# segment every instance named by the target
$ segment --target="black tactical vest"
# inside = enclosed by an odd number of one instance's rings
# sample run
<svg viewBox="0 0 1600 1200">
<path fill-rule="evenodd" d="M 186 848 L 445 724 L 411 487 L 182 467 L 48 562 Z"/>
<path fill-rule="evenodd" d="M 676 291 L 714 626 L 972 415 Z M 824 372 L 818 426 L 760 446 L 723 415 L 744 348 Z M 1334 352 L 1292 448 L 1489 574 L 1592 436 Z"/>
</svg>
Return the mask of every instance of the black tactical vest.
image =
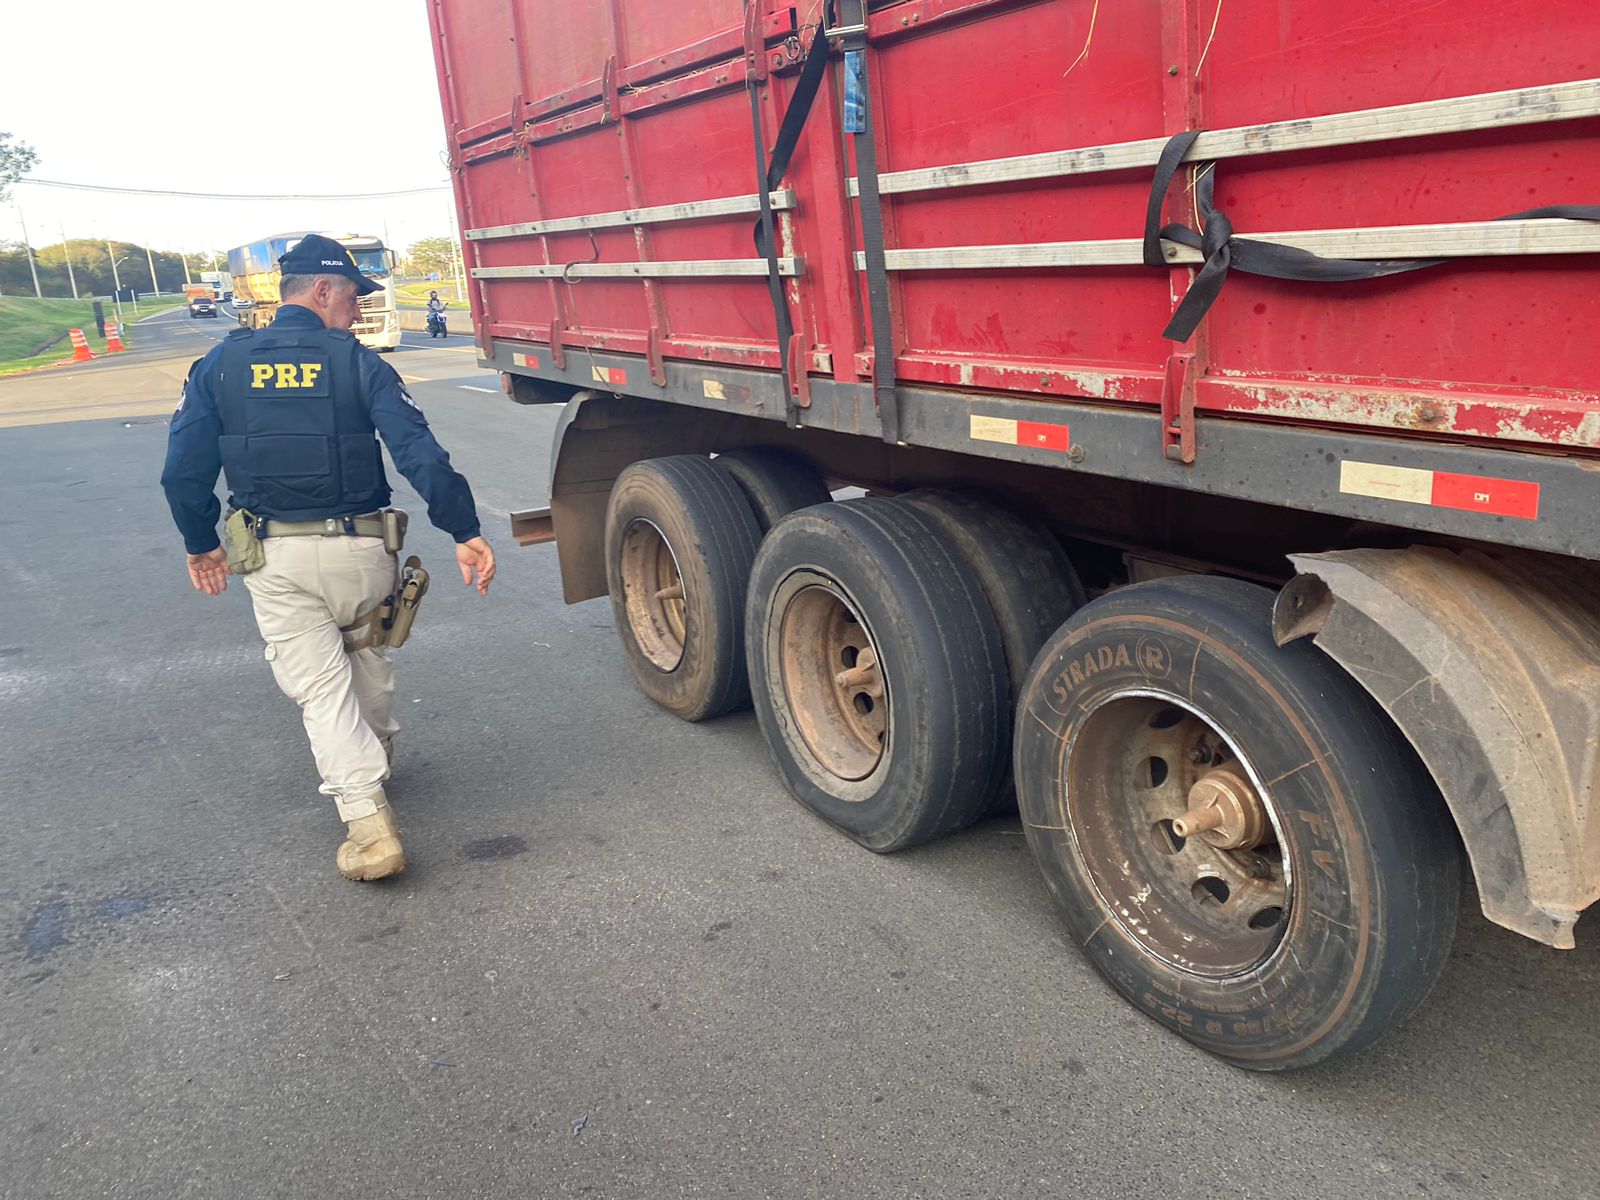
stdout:
<svg viewBox="0 0 1600 1200">
<path fill-rule="evenodd" d="M 346 331 L 268 328 L 260 331 L 240 330 L 230 333 L 223 346 L 216 395 L 221 418 L 220 455 L 233 506 L 286 521 L 316 520 L 373 511 L 389 503 L 390 494 L 359 370 L 359 343 Z"/>
</svg>

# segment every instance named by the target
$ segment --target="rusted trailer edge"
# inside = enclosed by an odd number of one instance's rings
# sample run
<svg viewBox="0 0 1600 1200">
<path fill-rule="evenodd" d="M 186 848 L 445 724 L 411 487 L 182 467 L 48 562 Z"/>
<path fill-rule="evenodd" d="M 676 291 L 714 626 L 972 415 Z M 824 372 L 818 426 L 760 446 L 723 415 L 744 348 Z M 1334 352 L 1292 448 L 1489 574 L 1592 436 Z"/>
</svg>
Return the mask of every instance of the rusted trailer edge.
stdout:
<svg viewBox="0 0 1600 1200">
<path fill-rule="evenodd" d="M 983 392 L 902 386 L 900 444 L 1102 476 L 1593 560 L 1600 559 L 1600 528 L 1591 517 L 1600 483 L 1600 460 L 1333 428 L 1200 415 L 1196 421 L 1197 454 L 1193 464 L 1174 463 L 1165 453 L 1159 413 L 1146 408 L 1079 402 L 1039 401 Z M 548 346 L 495 339 L 492 356 L 478 361 L 508 374 L 584 388 L 604 381 L 619 393 L 722 413 L 784 421 L 786 410 L 782 381 L 773 372 L 664 360 L 664 383 L 655 383 L 643 359 L 567 346 L 557 368 Z M 799 427 L 877 437 L 882 435 L 870 385 L 814 377 L 810 380 L 811 405 L 799 414 Z"/>
</svg>

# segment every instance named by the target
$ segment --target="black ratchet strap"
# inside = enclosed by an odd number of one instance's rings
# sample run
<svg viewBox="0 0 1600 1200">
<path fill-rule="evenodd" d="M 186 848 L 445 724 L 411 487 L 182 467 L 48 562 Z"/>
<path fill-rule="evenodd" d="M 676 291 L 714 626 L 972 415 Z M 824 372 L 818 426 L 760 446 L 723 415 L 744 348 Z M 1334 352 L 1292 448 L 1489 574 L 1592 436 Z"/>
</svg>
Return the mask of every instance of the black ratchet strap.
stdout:
<svg viewBox="0 0 1600 1200">
<path fill-rule="evenodd" d="M 859 82 L 864 129 L 854 135 L 856 172 L 859 183 L 859 205 L 873 339 L 873 386 L 884 442 L 893 445 L 901 442 L 887 270 L 885 264 L 884 238 L 875 141 L 875 121 L 869 83 L 870 72 L 863 66 Z M 842 0 L 843 44 L 846 54 L 867 49 L 865 0 Z"/>
<path fill-rule="evenodd" d="M 750 99 L 755 142 L 759 186 L 759 216 L 754 229 L 755 246 L 767 262 L 769 295 L 776 320 L 779 356 L 785 391 L 788 426 L 797 427 L 796 383 L 789 370 L 789 347 L 794 333 L 780 273 L 770 194 L 783 179 L 827 68 L 828 49 L 823 27 L 832 14 L 829 5 L 811 43 L 803 68 L 780 125 L 770 158 L 764 152 L 765 141 L 757 80 L 747 77 L 747 92 Z M 797 363 L 797 369 L 805 370 L 804 361 Z"/>
<path fill-rule="evenodd" d="M 1202 229 L 1198 232 L 1182 224 L 1159 225 L 1162 206 L 1176 171 L 1202 130 L 1175 134 L 1164 146 L 1157 163 L 1145 221 L 1143 259 L 1145 266 L 1170 268 L 1160 245 L 1163 239 L 1201 250 L 1203 264 L 1162 335 L 1176 342 L 1187 342 L 1220 293 L 1231 268 L 1257 275 L 1296 281 L 1345 282 L 1372 279 L 1440 266 L 1451 259 L 1331 259 L 1300 248 L 1236 237 L 1229 219 L 1214 206 L 1215 162 L 1205 163 L 1198 171 L 1193 193 Z M 1499 216 L 1495 220 L 1558 218 L 1600 222 L 1600 205 L 1552 205 Z"/>
</svg>

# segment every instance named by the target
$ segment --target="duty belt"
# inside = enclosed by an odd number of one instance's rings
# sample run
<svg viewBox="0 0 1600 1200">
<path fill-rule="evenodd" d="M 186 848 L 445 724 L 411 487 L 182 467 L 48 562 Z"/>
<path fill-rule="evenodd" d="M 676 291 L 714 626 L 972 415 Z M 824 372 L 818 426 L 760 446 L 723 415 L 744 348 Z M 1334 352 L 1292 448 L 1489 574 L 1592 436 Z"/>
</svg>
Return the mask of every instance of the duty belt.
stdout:
<svg viewBox="0 0 1600 1200">
<path fill-rule="evenodd" d="M 259 538 L 306 536 L 362 536 L 383 538 L 385 534 L 383 515 L 380 511 L 352 516 L 331 517 L 321 520 L 291 522 L 265 518 L 259 519 L 256 529 Z"/>
</svg>

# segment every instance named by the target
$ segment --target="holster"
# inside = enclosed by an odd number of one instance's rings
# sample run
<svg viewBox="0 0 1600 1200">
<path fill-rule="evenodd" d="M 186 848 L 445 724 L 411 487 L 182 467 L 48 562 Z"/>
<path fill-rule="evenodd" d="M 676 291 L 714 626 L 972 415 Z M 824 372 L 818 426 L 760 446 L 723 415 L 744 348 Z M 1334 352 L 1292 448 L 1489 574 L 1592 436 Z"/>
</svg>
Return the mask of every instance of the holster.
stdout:
<svg viewBox="0 0 1600 1200">
<path fill-rule="evenodd" d="M 376 607 L 348 626 L 342 627 L 346 652 L 351 653 L 370 648 L 399 648 L 408 640 L 420 603 L 428 588 L 429 573 L 421 567 L 419 558 L 414 555 L 407 558 L 400 570 L 397 588 Z"/>
<path fill-rule="evenodd" d="M 408 638 L 422 599 L 426 593 L 429 581 L 429 573 L 421 567 L 419 557 L 412 555 L 406 559 L 400 573 L 400 585 L 396 594 L 393 614 L 387 624 L 387 645 L 393 649 L 402 646 Z"/>
<path fill-rule="evenodd" d="M 223 526 L 223 540 L 227 555 L 229 572 L 240 575 L 260 570 L 265 564 L 265 554 L 263 545 L 257 534 L 257 521 L 253 514 L 241 509 L 229 511 Z"/>
</svg>

